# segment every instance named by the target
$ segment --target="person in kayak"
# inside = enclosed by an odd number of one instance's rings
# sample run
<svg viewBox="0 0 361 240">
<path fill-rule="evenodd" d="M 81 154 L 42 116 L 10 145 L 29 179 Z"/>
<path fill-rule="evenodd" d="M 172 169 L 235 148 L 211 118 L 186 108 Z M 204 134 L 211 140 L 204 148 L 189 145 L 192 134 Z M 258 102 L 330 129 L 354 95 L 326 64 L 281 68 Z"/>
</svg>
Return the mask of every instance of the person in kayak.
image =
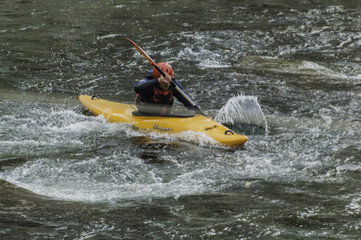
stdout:
<svg viewBox="0 0 361 240">
<path fill-rule="evenodd" d="M 174 97 L 178 99 L 181 103 L 190 110 L 196 110 L 179 92 L 175 90 L 172 80 L 174 77 L 174 73 L 171 65 L 166 62 L 161 62 L 157 64 L 162 71 L 167 75 L 164 77 L 155 69 L 147 71 L 144 78 L 140 82 L 136 83 L 133 90 L 137 93 L 135 101 L 139 112 L 143 114 L 158 115 L 166 115 L 170 113 L 171 108 L 173 104 Z M 175 84 L 182 90 L 183 90 L 180 84 L 174 81 Z"/>
</svg>

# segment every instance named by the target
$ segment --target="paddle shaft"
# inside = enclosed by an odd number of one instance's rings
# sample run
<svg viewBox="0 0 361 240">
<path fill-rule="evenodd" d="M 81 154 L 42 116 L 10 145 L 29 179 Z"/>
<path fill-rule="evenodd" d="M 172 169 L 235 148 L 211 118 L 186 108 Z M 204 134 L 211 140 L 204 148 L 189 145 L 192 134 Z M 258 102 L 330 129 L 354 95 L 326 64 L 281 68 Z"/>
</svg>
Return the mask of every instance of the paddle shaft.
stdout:
<svg viewBox="0 0 361 240">
<path fill-rule="evenodd" d="M 150 57 L 142 48 L 130 39 L 129 38 L 125 38 L 138 50 L 138 52 L 142 55 L 150 62 L 152 66 L 156 68 L 156 70 L 160 72 L 163 77 L 166 77 L 166 75 L 159 67 Z M 188 102 L 189 103 L 196 109 L 197 113 L 204 115 L 205 115 L 199 108 L 184 92 L 181 88 L 180 89 L 173 78 L 171 84 L 174 86 L 175 90 L 181 94 Z"/>
</svg>

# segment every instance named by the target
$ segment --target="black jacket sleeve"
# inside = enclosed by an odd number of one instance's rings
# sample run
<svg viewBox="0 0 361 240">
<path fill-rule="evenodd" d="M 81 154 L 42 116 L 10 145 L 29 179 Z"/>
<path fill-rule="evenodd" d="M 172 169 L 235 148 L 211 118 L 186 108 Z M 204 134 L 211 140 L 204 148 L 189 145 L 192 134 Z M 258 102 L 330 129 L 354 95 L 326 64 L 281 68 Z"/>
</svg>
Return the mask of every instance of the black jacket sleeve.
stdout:
<svg viewBox="0 0 361 240">
<path fill-rule="evenodd" d="M 159 85 L 158 81 L 155 79 L 150 79 L 152 80 L 146 79 L 144 79 L 142 80 L 134 86 L 134 91 L 138 94 L 153 88 L 153 86 Z"/>
</svg>

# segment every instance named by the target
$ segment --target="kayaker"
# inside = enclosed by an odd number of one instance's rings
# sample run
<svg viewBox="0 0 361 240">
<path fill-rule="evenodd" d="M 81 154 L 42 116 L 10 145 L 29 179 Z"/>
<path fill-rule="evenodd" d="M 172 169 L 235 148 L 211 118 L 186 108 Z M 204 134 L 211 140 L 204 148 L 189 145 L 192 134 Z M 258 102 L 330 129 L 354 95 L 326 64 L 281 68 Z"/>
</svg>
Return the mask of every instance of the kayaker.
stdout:
<svg viewBox="0 0 361 240">
<path fill-rule="evenodd" d="M 174 86 L 171 82 L 174 77 L 174 73 L 172 68 L 170 64 L 166 62 L 161 62 L 157 64 L 162 71 L 167 75 L 164 77 L 155 69 L 147 71 L 144 78 L 139 83 L 135 84 L 134 90 L 137 94 L 136 99 L 136 104 L 140 113 L 147 114 L 157 114 L 164 115 L 169 114 L 175 97 L 186 107 L 190 110 L 196 110 L 179 92 L 175 90 Z M 177 86 L 183 90 L 180 84 L 174 81 Z"/>
</svg>

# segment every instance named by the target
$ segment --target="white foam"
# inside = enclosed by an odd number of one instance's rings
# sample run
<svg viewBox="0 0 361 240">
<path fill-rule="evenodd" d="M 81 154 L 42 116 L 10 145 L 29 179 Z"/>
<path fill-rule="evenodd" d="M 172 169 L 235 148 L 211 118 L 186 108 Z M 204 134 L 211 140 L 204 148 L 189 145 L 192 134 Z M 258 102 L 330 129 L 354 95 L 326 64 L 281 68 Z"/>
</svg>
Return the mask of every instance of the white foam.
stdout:
<svg viewBox="0 0 361 240">
<path fill-rule="evenodd" d="M 106 39 L 115 38 L 123 35 L 121 34 L 109 34 L 107 35 L 99 36 L 95 39 L 100 40 Z"/>
<path fill-rule="evenodd" d="M 356 197 L 352 198 L 350 203 L 349 204 L 345 206 L 345 210 L 346 210 L 348 214 L 354 215 L 358 215 L 357 216 L 361 213 L 361 199 L 358 195 L 357 197 L 355 196 Z"/>
<path fill-rule="evenodd" d="M 195 169 L 175 176 L 169 181 L 165 181 L 164 176 L 160 173 L 153 166 L 145 164 L 138 157 L 133 157 L 126 153 L 120 153 L 103 158 L 95 158 L 78 162 L 74 160 L 50 159 L 42 159 L 27 162 L 23 165 L 18 167 L 8 174 L 0 173 L 0 177 L 19 186 L 27 189 L 39 194 L 54 198 L 75 201 L 88 201 L 92 202 L 101 201 L 110 201 L 118 199 L 125 199 L 151 197 L 176 197 L 189 194 L 203 192 L 208 190 L 207 169 Z"/>
<path fill-rule="evenodd" d="M 339 172 L 353 171 L 357 172 L 361 171 L 361 164 L 357 163 L 349 163 L 339 166 L 336 167 L 337 172 L 341 173 Z"/>
<path fill-rule="evenodd" d="M 195 52 L 194 48 L 188 47 L 186 47 L 179 52 L 178 55 L 179 58 L 183 58 L 199 62 L 197 65 L 201 68 L 203 69 L 212 68 L 224 68 L 231 67 L 231 64 L 225 64 L 226 61 L 224 61 L 224 56 L 221 55 L 215 52 L 209 50 L 201 46 L 198 46 Z"/>
</svg>

